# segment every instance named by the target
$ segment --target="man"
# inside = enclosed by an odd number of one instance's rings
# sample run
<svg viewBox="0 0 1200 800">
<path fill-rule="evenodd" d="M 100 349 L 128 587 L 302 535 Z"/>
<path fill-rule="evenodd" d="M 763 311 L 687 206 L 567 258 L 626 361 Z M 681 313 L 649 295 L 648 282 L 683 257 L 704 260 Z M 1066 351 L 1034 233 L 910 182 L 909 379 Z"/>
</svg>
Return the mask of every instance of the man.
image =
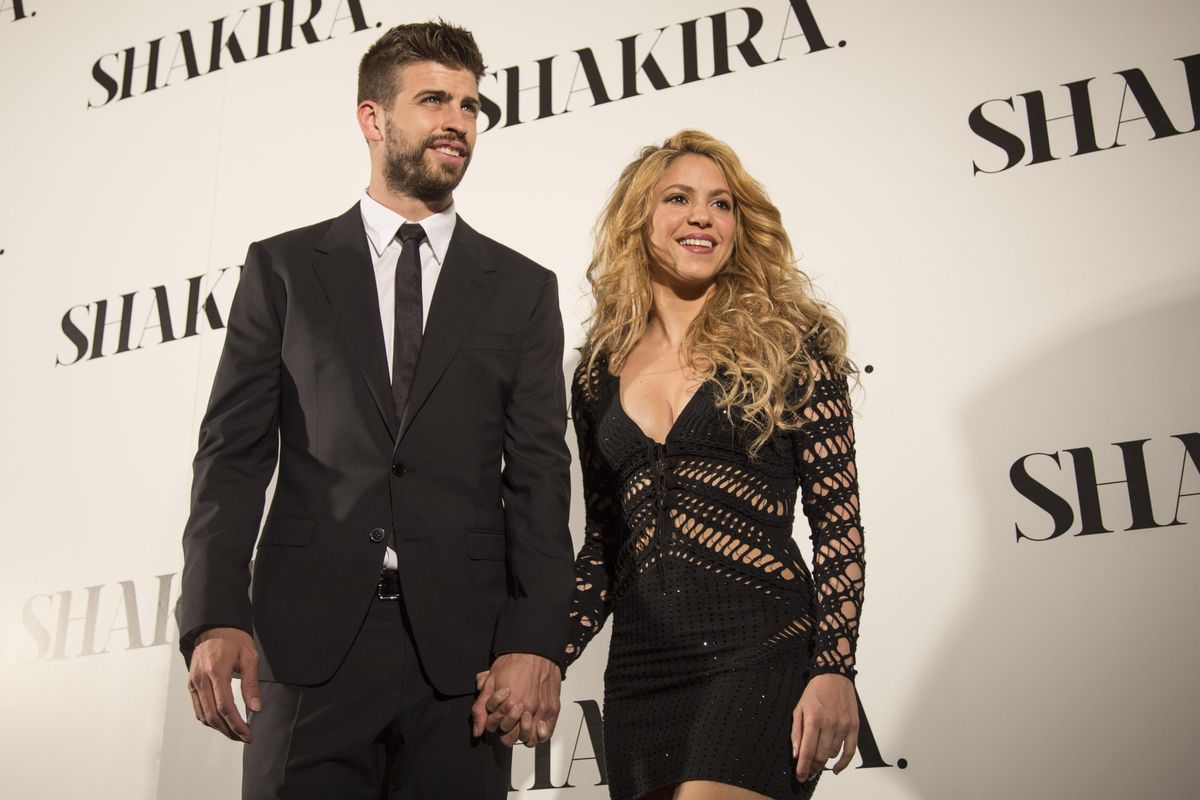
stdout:
<svg viewBox="0 0 1200 800">
<path fill-rule="evenodd" d="M 360 203 L 339 217 L 251 244 L 229 320 L 225 346 L 200 432 L 178 619 L 197 719 L 245 743 L 243 797 L 377 798 L 384 784 L 398 798 L 502 798 L 506 793 L 512 744 L 519 738 L 530 746 L 550 737 L 558 711 L 559 668 L 573 577 L 562 360 L 563 336 L 554 274 L 472 230 L 455 212 L 451 196 L 473 155 L 483 62 L 470 32 L 439 22 L 394 27 L 367 52 L 360 65 L 357 119 L 370 151 L 371 181 Z M 275 462 L 279 476 L 250 577 L 249 564 Z M 249 724 L 234 704 L 230 678 L 240 673 Z"/>
</svg>

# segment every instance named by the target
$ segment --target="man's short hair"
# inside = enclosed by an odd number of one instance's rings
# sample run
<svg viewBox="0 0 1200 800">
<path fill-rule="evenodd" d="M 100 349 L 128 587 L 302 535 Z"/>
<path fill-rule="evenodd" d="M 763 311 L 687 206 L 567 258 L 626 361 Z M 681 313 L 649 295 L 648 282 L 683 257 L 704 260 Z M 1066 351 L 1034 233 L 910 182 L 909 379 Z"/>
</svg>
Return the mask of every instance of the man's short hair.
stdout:
<svg viewBox="0 0 1200 800">
<path fill-rule="evenodd" d="M 449 68 L 469 70 L 479 81 L 485 72 L 485 64 L 472 33 L 463 28 L 440 20 L 398 25 L 390 29 L 371 46 L 360 62 L 358 82 L 358 102 L 373 101 L 385 106 L 390 104 L 399 88 L 398 70 L 406 64 L 423 61 L 432 61 Z"/>
</svg>

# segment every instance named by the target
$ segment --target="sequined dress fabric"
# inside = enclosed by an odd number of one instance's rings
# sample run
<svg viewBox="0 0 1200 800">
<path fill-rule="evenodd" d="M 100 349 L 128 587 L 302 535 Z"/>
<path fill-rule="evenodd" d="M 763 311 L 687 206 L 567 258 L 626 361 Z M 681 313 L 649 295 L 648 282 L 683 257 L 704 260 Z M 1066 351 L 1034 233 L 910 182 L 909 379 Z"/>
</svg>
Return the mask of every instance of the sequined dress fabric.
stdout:
<svg viewBox="0 0 1200 800">
<path fill-rule="evenodd" d="M 790 742 L 791 713 L 812 675 L 837 672 L 853 679 L 864 570 L 851 415 L 845 378 L 819 357 L 814 392 L 804 411 L 808 421 L 799 431 L 778 432 L 752 461 L 746 449 L 753 436 L 716 405 L 712 382 L 700 386 L 661 444 L 648 438 L 621 407 L 619 382 L 601 356 L 590 371 L 585 361 L 574 374 L 572 406 L 583 474 L 586 511 L 585 541 L 578 555 L 567 663 L 574 661 L 610 615 L 613 627 L 604 684 L 604 735 L 611 797 L 621 800 L 638 798 L 659 787 L 690 780 L 712 780 L 743 787 L 776 798 L 809 798 L 817 781 L 796 782 Z M 814 545 L 811 572 L 793 536 L 798 492 Z"/>
</svg>

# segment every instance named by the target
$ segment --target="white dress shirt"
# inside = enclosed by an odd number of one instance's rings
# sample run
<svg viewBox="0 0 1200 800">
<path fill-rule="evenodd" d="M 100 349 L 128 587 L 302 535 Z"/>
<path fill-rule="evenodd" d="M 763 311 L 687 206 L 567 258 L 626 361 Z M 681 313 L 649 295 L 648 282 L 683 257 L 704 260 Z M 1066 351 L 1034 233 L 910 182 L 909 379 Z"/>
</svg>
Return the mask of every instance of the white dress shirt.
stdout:
<svg viewBox="0 0 1200 800">
<path fill-rule="evenodd" d="M 402 249 L 402 243 L 397 236 L 400 226 L 411 221 L 381 204 L 364 191 L 360 207 L 374 270 L 385 349 L 390 372 L 394 348 L 395 290 L 396 265 Z M 422 301 L 422 331 L 428 316 L 434 291 L 456 222 L 456 212 L 453 205 L 419 221 L 427 236 L 420 244 Z M 390 545 L 385 552 L 384 569 L 394 570 L 398 568 L 398 557 Z"/>
</svg>

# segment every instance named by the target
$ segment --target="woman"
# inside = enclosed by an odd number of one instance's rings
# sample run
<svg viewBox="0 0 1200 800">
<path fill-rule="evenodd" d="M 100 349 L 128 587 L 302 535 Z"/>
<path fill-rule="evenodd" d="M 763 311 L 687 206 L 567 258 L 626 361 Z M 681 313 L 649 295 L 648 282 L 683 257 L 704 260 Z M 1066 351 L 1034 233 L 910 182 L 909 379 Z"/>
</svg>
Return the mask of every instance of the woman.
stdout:
<svg viewBox="0 0 1200 800">
<path fill-rule="evenodd" d="M 849 401 L 844 329 L 811 294 L 807 279 L 798 269 L 778 211 L 728 146 L 698 131 L 682 131 L 658 147 L 647 147 L 623 172 L 599 222 L 595 253 L 587 274 L 596 301 L 573 386 L 573 411 L 584 478 L 587 523 L 584 544 L 578 556 L 570 664 L 611 613 L 614 625 L 605 680 L 605 738 L 612 798 L 808 798 L 825 763 L 842 753 L 833 770 L 843 770 L 855 752 L 858 714 L 852 681 L 864 568 Z M 815 545 L 811 575 L 792 536 L 798 487 Z"/>
</svg>

